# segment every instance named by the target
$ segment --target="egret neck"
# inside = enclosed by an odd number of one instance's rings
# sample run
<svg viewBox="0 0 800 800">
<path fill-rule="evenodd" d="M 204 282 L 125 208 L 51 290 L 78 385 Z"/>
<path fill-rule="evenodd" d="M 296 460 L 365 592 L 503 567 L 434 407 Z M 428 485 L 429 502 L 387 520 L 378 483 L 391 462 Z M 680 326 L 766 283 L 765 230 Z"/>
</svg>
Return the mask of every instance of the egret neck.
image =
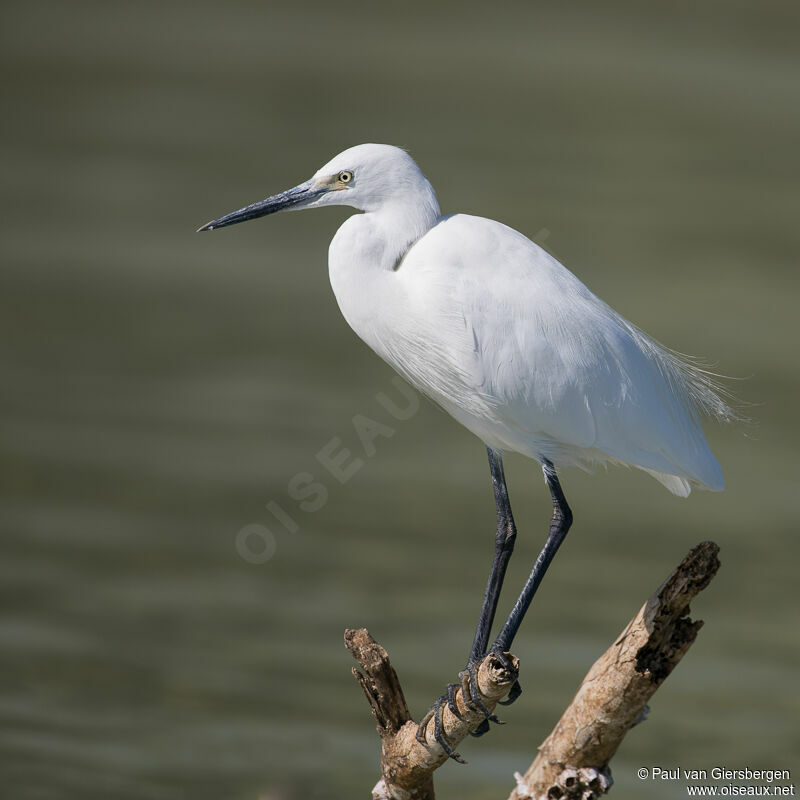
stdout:
<svg viewBox="0 0 800 800">
<path fill-rule="evenodd" d="M 329 271 L 330 281 L 340 309 L 347 322 L 366 343 L 373 347 L 379 346 L 380 328 L 393 322 L 392 317 L 397 314 L 400 308 L 396 302 L 381 303 L 381 299 L 395 298 L 396 292 L 400 289 L 394 277 L 409 249 L 440 220 L 440 210 L 434 189 L 421 173 L 413 191 L 398 197 L 390 195 L 363 213 L 354 215 L 345 221 L 334 236 L 329 249 Z M 372 302 L 364 302 L 367 297 Z"/>
</svg>

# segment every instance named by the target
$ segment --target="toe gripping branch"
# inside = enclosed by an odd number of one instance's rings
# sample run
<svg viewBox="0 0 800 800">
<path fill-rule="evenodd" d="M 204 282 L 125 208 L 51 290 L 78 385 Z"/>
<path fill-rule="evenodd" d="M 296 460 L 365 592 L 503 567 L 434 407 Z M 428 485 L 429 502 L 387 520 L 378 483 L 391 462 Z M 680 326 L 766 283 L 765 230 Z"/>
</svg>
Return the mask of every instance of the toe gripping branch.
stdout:
<svg viewBox="0 0 800 800">
<path fill-rule="evenodd" d="M 447 686 L 446 693 L 438 698 L 418 724 L 415 737 L 420 744 L 428 747 L 430 740 L 430 724 L 433 720 L 432 740 L 438 744 L 447 756 L 460 763 L 467 763 L 454 748 L 467 734 L 477 737 L 481 736 L 489 730 L 490 723 L 503 724 L 493 712 L 496 704 L 509 705 L 522 693 L 518 681 L 519 663 L 517 658 L 509 653 L 492 651 L 480 661 L 471 661 L 459 674 L 459 683 L 452 683 Z"/>
<path fill-rule="evenodd" d="M 352 670 L 369 703 L 381 741 L 381 777 L 373 790 L 373 797 L 379 800 L 402 797 L 413 797 L 417 800 L 434 800 L 433 772 L 455 754 L 455 748 L 470 733 L 479 735 L 485 730 L 497 704 L 503 698 L 514 694 L 519 668 L 518 659 L 509 653 L 491 652 L 477 661 L 474 669 L 464 669 L 459 684 L 454 684 L 419 725 L 411 719 L 401 686 L 384 648 L 374 640 L 366 629 L 350 629 L 345 632 L 345 645 L 359 666 Z"/>
</svg>

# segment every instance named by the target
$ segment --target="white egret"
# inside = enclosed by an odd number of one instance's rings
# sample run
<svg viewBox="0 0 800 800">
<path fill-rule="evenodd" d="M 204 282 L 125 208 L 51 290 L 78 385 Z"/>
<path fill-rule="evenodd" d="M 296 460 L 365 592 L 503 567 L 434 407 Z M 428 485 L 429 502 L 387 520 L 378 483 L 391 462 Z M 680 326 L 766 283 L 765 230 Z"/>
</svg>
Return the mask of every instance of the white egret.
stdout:
<svg viewBox="0 0 800 800">
<path fill-rule="evenodd" d="M 329 249 L 329 277 L 341 311 L 353 330 L 384 360 L 482 440 L 487 447 L 498 520 L 493 561 L 473 644 L 461 680 L 469 702 L 487 716 L 476 734 L 484 733 L 492 716 L 475 696 L 475 667 L 490 650 L 503 660 L 542 578 L 573 520 L 556 472 L 561 466 L 624 463 L 646 471 L 676 495 L 687 497 L 692 488 L 723 490 L 722 470 L 710 450 L 698 421 L 701 415 L 727 420 L 732 414 L 709 374 L 657 343 L 610 308 L 552 256 L 518 232 L 498 222 L 464 214 L 442 215 L 432 186 L 406 151 L 389 145 L 365 144 L 341 152 L 302 184 L 205 224 L 200 230 L 211 230 L 280 211 L 344 204 L 365 213 L 349 217 L 334 236 Z M 516 535 L 503 469 L 502 451 L 519 452 L 540 462 L 554 504 L 549 536 L 517 601 L 491 647 L 489 641 L 499 596 Z M 453 758 L 459 758 L 442 736 L 441 711 L 445 701 L 457 715 L 453 684 L 419 725 L 418 737 L 424 736 L 431 715 L 435 716 L 435 738 Z M 520 692 L 517 684 L 507 703 Z"/>
</svg>

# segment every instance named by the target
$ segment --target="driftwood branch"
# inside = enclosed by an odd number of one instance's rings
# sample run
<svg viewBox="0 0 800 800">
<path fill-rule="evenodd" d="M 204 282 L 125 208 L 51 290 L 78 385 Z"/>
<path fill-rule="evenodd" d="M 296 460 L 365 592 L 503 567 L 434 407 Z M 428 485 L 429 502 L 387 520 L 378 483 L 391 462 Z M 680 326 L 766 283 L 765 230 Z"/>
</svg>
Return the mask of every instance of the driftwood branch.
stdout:
<svg viewBox="0 0 800 800">
<path fill-rule="evenodd" d="M 366 629 L 345 631 L 345 644 L 364 672 L 353 668 L 353 673 L 363 690 L 370 705 L 381 741 L 381 778 L 373 790 L 373 800 L 434 800 L 432 775 L 434 770 L 446 761 L 448 756 L 433 737 L 434 719 L 428 722 L 424 744 L 416 740 L 417 723 L 411 720 L 400 684 L 386 652 L 370 635 Z M 489 655 L 482 662 L 476 675 L 480 700 L 492 712 L 498 700 L 508 693 L 517 677 L 518 660 L 510 655 L 512 670 L 506 669 L 495 656 Z M 442 715 L 442 727 L 447 741 L 454 747 L 484 720 L 483 714 L 466 707 L 461 689 L 456 689 L 456 704 L 461 716 L 461 720 L 445 706 Z"/>
<path fill-rule="evenodd" d="M 703 623 L 689 619 L 689 602 L 708 585 L 719 567 L 718 546 L 712 542 L 704 542 L 694 547 L 600 658 L 593 665 L 561 719 L 539 749 L 539 753 L 524 775 L 515 774 L 517 785 L 508 800 L 594 800 L 607 792 L 611 784 L 609 763 L 626 733 L 645 716 L 649 699 L 689 649 Z M 352 669 L 371 706 L 381 740 L 381 778 L 373 790 L 373 800 L 431 800 L 434 796 L 432 774 L 448 757 L 433 739 L 433 720 L 427 725 L 425 745 L 416 740 L 416 724 L 411 720 L 399 681 L 384 649 L 363 629 L 346 631 L 345 644 L 363 670 Z M 477 676 L 482 701 L 490 710 L 507 693 L 516 678 L 517 660 L 511 656 L 514 671 L 505 669 L 491 654 L 483 660 Z M 443 726 L 446 739 L 454 746 L 483 720 L 483 716 L 465 707 L 460 688 L 455 695 L 463 720 L 444 709 Z"/>
<path fill-rule="evenodd" d="M 647 702 L 688 650 L 703 623 L 689 619 L 689 603 L 708 585 L 719 567 L 718 546 L 712 542 L 703 542 L 692 549 L 662 585 L 644 605 L 612 645 L 595 663 L 587 674 L 572 701 L 551 733 L 539 748 L 539 754 L 524 776 L 518 777 L 518 787 L 510 794 L 510 800 L 570 799 L 593 800 L 606 792 L 610 784 L 609 763 L 627 732 L 647 714 Z"/>
</svg>

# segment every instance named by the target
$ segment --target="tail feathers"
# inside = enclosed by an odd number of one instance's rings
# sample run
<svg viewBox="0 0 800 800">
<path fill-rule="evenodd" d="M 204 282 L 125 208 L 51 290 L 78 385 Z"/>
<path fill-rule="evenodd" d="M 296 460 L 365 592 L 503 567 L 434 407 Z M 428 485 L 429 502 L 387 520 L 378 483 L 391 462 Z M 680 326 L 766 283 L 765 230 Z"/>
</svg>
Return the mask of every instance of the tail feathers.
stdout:
<svg viewBox="0 0 800 800">
<path fill-rule="evenodd" d="M 648 469 L 643 469 L 668 489 L 671 493 L 684 498 L 689 496 L 691 492 L 691 486 L 688 480 L 674 475 L 663 473 Z"/>
<path fill-rule="evenodd" d="M 652 476 L 669 490 L 673 494 L 680 497 L 687 497 L 691 494 L 692 486 L 697 489 L 716 491 L 720 491 L 724 490 L 724 482 L 720 473 L 719 478 L 708 484 L 697 481 L 690 481 L 685 478 L 671 474 L 659 472 L 654 470 L 642 468 L 644 471 Z"/>
</svg>

